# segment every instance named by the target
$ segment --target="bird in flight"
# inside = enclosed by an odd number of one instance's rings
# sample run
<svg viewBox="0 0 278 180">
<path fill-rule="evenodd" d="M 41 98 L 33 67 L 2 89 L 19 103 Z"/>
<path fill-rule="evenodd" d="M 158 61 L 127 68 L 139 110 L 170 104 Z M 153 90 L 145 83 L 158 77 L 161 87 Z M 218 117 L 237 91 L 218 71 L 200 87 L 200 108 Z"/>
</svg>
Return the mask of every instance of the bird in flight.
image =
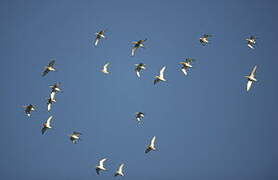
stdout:
<svg viewBox="0 0 278 180">
<path fill-rule="evenodd" d="M 56 83 L 48 87 L 52 88 L 51 89 L 51 94 L 50 95 L 51 99 L 55 99 L 55 95 L 59 92 L 61 91 L 60 86 L 61 83 Z"/>
<path fill-rule="evenodd" d="M 120 165 L 114 175 L 115 177 L 119 175 L 120 176 L 124 176 L 123 170 L 124 164 L 123 163 L 121 164 Z"/>
<path fill-rule="evenodd" d="M 258 66 L 254 66 L 254 67 L 251 72 L 248 76 L 246 76 L 244 77 L 248 79 L 247 84 L 247 91 L 249 91 L 252 85 L 252 83 L 257 81 L 256 77 L 255 79 L 255 75 L 257 67 Z"/>
<path fill-rule="evenodd" d="M 257 38 L 254 36 L 249 36 L 251 37 L 246 39 L 247 43 L 247 46 L 252 49 L 254 49 L 254 46 L 255 48 Z"/>
<path fill-rule="evenodd" d="M 47 130 L 52 128 L 50 124 L 53 118 L 53 116 L 50 116 L 47 120 L 43 125 L 43 129 L 42 127 L 41 131 L 43 135 L 46 131 Z"/>
<path fill-rule="evenodd" d="M 196 60 L 192 58 L 186 58 L 186 60 L 182 62 L 179 63 L 182 65 L 181 71 L 185 74 L 183 75 L 187 75 L 187 70 L 191 68 L 192 68 L 192 67 L 191 63 Z"/>
<path fill-rule="evenodd" d="M 164 81 L 165 83 L 166 79 L 164 77 L 164 72 L 166 68 L 166 66 L 163 66 L 161 70 L 160 71 L 159 76 L 155 76 L 154 84 L 159 83 L 157 82 Z"/>
<path fill-rule="evenodd" d="M 96 33 L 95 32 L 96 37 L 95 40 L 94 45 L 97 46 L 101 38 L 106 38 L 104 35 L 104 34 L 106 30 L 102 30 L 100 31 Z"/>
<path fill-rule="evenodd" d="M 205 34 L 200 38 L 199 39 L 200 42 L 203 46 L 209 43 L 209 39 L 208 38 L 213 36 L 211 35 Z"/>
<path fill-rule="evenodd" d="M 110 65 L 109 61 L 108 63 L 106 63 L 103 67 L 101 71 L 102 72 L 105 74 L 109 74 L 108 67 Z"/>
<path fill-rule="evenodd" d="M 131 50 L 131 56 L 135 56 L 135 53 L 137 49 L 141 47 L 142 48 L 144 48 L 145 47 L 143 43 L 144 42 L 148 39 L 143 39 L 145 40 L 133 41 L 132 44 L 134 44 L 134 45 Z"/>
<path fill-rule="evenodd" d="M 140 79 L 140 71 L 144 69 L 145 70 L 146 69 L 146 65 L 142 63 L 138 63 L 140 64 L 135 64 L 135 70 L 136 74 Z"/>
<path fill-rule="evenodd" d="M 48 65 L 49 66 L 46 66 L 43 72 L 42 76 L 48 75 L 47 74 L 51 71 L 56 71 L 55 67 L 54 69 L 55 60 L 51 60 Z"/>
<path fill-rule="evenodd" d="M 47 99 L 47 110 L 50 111 L 53 103 L 57 101 L 56 100 L 51 98 L 51 97 Z"/>
<path fill-rule="evenodd" d="M 67 136 L 69 136 L 71 141 L 72 141 L 73 144 L 76 144 L 77 142 L 77 141 L 81 140 L 80 137 L 80 135 L 83 135 L 79 132 L 74 132 L 71 134 Z"/>
<path fill-rule="evenodd" d="M 152 140 L 151 138 L 151 143 L 148 145 L 146 151 L 145 149 L 145 153 L 147 153 L 153 150 L 156 150 L 155 144 L 156 138 L 156 136 L 153 136 Z"/>
<path fill-rule="evenodd" d="M 96 172 L 99 176 L 100 171 L 105 171 L 106 169 L 104 166 L 104 162 L 108 159 L 104 158 L 100 160 L 98 165 L 97 165 L 95 169 L 96 169 Z"/>
<path fill-rule="evenodd" d="M 34 111 L 35 111 L 35 107 L 31 104 L 30 104 L 26 106 L 23 106 L 24 109 L 25 107 L 25 113 L 29 118 L 31 116 L 31 112 Z"/>
<path fill-rule="evenodd" d="M 142 121 L 140 120 L 144 118 L 144 113 L 140 112 L 136 112 L 135 115 L 136 115 L 136 119 L 139 123 L 140 122 Z"/>
</svg>

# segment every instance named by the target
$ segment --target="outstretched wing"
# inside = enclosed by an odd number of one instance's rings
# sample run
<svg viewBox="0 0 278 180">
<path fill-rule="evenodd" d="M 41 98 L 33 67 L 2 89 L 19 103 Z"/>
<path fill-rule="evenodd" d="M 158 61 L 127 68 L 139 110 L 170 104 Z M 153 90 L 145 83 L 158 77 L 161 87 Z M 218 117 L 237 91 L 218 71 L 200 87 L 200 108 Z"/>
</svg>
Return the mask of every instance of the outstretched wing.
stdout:
<svg viewBox="0 0 278 180">
<path fill-rule="evenodd" d="M 119 172 L 123 172 L 124 163 L 123 165 L 123 163 L 119 166 L 118 170 Z"/>
<path fill-rule="evenodd" d="M 137 49 L 137 47 L 133 47 L 131 50 L 131 56 L 135 56 L 135 53 Z"/>
<path fill-rule="evenodd" d="M 160 75 L 159 76 L 163 78 L 164 78 L 164 72 L 166 68 L 166 66 L 164 66 L 160 71 Z"/>
<path fill-rule="evenodd" d="M 47 128 L 45 127 L 44 127 L 41 129 L 42 135 L 46 132 Z"/>
<path fill-rule="evenodd" d="M 247 86 L 247 91 L 249 91 L 252 85 L 252 81 L 249 81 L 248 79 Z"/>
<path fill-rule="evenodd" d="M 52 67 L 55 63 L 55 60 L 51 60 L 53 61 L 50 61 L 48 66 Z"/>
<path fill-rule="evenodd" d="M 150 145 L 154 147 L 156 139 L 156 136 L 154 136 L 151 141 L 151 144 Z"/>
<path fill-rule="evenodd" d="M 81 135 L 82 135 L 82 133 L 74 131 L 73 134 L 78 136 Z"/>
<path fill-rule="evenodd" d="M 49 71 L 46 67 L 45 70 L 43 72 L 42 76 L 46 76 L 44 75 L 48 74 Z"/>
<path fill-rule="evenodd" d="M 95 46 L 97 46 L 99 42 L 99 38 L 97 36 L 94 43 Z"/>
<path fill-rule="evenodd" d="M 147 153 L 151 151 L 152 150 L 148 147 L 145 151 L 145 153 Z"/>
<path fill-rule="evenodd" d="M 47 119 L 46 124 L 49 125 L 50 125 L 51 122 L 53 118 L 53 116 L 51 116 Z"/>
<path fill-rule="evenodd" d="M 187 73 L 187 72 L 185 68 L 181 68 L 181 70 L 186 77 Z"/>
<path fill-rule="evenodd" d="M 108 159 L 105 158 L 103 159 L 102 159 L 99 161 L 99 165 L 103 167 L 104 166 L 104 162 Z"/>
<path fill-rule="evenodd" d="M 154 81 L 154 85 L 158 83 L 160 81 L 157 77 Z"/>
<path fill-rule="evenodd" d="M 252 70 L 251 75 L 250 73 L 251 76 L 255 76 L 256 71 L 257 67 L 258 66 L 254 66 L 254 68 Z"/>
</svg>

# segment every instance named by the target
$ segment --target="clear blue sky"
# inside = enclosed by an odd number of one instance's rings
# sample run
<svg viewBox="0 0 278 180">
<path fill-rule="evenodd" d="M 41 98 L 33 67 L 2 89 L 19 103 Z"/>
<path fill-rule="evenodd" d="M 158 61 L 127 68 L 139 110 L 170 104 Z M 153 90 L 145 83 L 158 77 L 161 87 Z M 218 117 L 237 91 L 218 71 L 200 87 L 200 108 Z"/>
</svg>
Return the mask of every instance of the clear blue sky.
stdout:
<svg viewBox="0 0 278 180">
<path fill-rule="evenodd" d="M 277 180 L 278 150 L 277 91 L 277 45 L 275 41 L 277 37 L 277 1 L 271 0 L 235 1 L 200 1 L 196 0 L 182 1 L 166 1 L 130 0 L 116 1 L 72 0 L 24 1 L 16 0 L 12 1 L 2 0 L 0 7 L 1 28 L 0 55 L 2 68 L 0 72 L 2 85 L 0 89 L 2 100 L 1 117 L 0 179 L 15 180 L 21 179 L 36 180 L 113 179 L 112 174 L 120 163 L 125 163 L 125 177 L 117 177 L 123 179 L 140 180 L 144 179 L 175 180 L 183 179 L 192 180 Z M 51 90 L 47 87 L 55 82 L 61 82 L 64 92 L 57 95 L 57 102 L 50 113 L 46 111 L 46 100 Z M 178 63 L 182 57 L 191 57 L 197 59 L 186 78 L 180 71 Z M 258 81 L 247 94 L 245 77 L 254 65 L 258 65 L 257 74 Z M 140 49 L 134 57 L 130 57 L 131 40 L 146 39 L 146 49 Z M 56 59 L 57 72 L 41 77 L 42 70 L 52 57 Z M 153 78 L 163 65 L 167 66 L 165 77 L 169 82 L 153 85 Z M 102 40 L 97 48 L 93 48 L 94 33 L 102 29 L 107 29 L 107 40 Z M 97 176 L 94 169 L 97 161 L 104 157 L 108 158 L 106 164 L 108 171 Z M 54 115 L 53 128 L 42 136 L 40 131 L 42 124 L 50 115 Z M 153 135 L 157 136 L 157 152 L 144 153 L 146 145 Z M 251 35 L 259 36 L 258 44 L 255 50 L 249 49 L 243 40 Z M 83 140 L 77 144 L 72 144 L 66 136 L 73 131 L 81 131 Z M 36 105 L 37 111 L 28 119 L 21 106 L 30 103 Z M 139 81 L 134 72 L 134 64 L 144 62 L 147 66 Z M 203 33 L 213 34 L 210 45 L 203 47 L 197 40 Z M 133 117 L 138 110 L 146 114 L 143 125 L 139 127 Z M 99 71 L 105 62 L 111 62 L 110 74 L 106 76 Z"/>
</svg>

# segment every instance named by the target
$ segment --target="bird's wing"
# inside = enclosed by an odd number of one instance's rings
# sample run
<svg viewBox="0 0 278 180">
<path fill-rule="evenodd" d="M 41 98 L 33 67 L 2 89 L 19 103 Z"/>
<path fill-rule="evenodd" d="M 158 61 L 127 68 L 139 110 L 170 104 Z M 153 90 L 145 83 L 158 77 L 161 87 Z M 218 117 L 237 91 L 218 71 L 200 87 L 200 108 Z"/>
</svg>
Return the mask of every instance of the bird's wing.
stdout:
<svg viewBox="0 0 278 180">
<path fill-rule="evenodd" d="M 103 167 L 104 166 L 104 162 L 108 159 L 105 158 L 103 159 L 102 159 L 99 161 L 99 165 Z"/>
<path fill-rule="evenodd" d="M 254 68 L 252 70 L 251 75 L 250 73 L 251 76 L 255 76 L 256 71 L 257 67 L 258 66 L 254 66 Z"/>
<path fill-rule="evenodd" d="M 46 76 L 44 75 L 48 74 L 49 70 L 46 68 L 43 72 L 42 76 Z"/>
<path fill-rule="evenodd" d="M 164 66 L 160 71 L 160 75 L 159 76 L 163 78 L 164 76 L 164 72 L 166 68 L 166 66 Z"/>
<path fill-rule="evenodd" d="M 51 109 L 51 103 L 48 103 L 47 108 L 48 111 L 52 110 Z"/>
<path fill-rule="evenodd" d="M 95 41 L 94 45 L 97 46 L 99 42 L 99 38 L 96 38 Z"/>
<path fill-rule="evenodd" d="M 52 93 L 51 91 L 50 97 L 51 99 L 55 99 L 55 94 L 57 93 L 53 91 Z"/>
<path fill-rule="evenodd" d="M 247 86 L 247 91 L 249 91 L 252 85 L 252 81 L 249 81 L 248 79 Z"/>
<path fill-rule="evenodd" d="M 54 116 L 50 116 L 47 120 L 46 122 L 49 126 L 51 121 L 52 121 L 53 117 Z"/>
<path fill-rule="evenodd" d="M 46 132 L 47 128 L 45 127 L 44 127 L 41 129 L 42 135 Z"/>
<path fill-rule="evenodd" d="M 158 83 L 160 81 L 157 77 L 154 81 L 154 85 Z"/>
<path fill-rule="evenodd" d="M 119 167 L 118 171 L 121 172 L 123 171 L 124 164 L 122 163 Z"/>
<path fill-rule="evenodd" d="M 181 71 L 185 74 L 183 75 L 187 75 L 187 72 L 185 68 L 181 68 Z"/>
<path fill-rule="evenodd" d="M 137 49 L 137 47 L 133 47 L 131 51 L 131 56 L 135 56 L 135 53 Z"/>
<path fill-rule="evenodd" d="M 82 134 L 82 133 L 74 131 L 73 134 L 78 136 Z"/>
<path fill-rule="evenodd" d="M 55 63 L 55 60 L 51 60 L 53 61 L 50 61 L 48 66 L 52 67 Z"/>
<path fill-rule="evenodd" d="M 136 69 L 136 73 L 139 78 L 140 78 L 140 71 Z"/>
<path fill-rule="evenodd" d="M 254 49 L 254 45 L 253 47 L 252 44 L 248 43 L 247 46 L 252 49 Z"/>
<path fill-rule="evenodd" d="M 156 136 L 154 136 L 151 141 L 151 146 L 154 146 L 156 138 Z"/>
<path fill-rule="evenodd" d="M 96 168 L 96 172 L 99 176 L 99 173 L 100 169 Z"/>
<path fill-rule="evenodd" d="M 145 153 L 147 153 L 151 151 L 152 150 L 148 147 L 145 151 Z"/>
</svg>

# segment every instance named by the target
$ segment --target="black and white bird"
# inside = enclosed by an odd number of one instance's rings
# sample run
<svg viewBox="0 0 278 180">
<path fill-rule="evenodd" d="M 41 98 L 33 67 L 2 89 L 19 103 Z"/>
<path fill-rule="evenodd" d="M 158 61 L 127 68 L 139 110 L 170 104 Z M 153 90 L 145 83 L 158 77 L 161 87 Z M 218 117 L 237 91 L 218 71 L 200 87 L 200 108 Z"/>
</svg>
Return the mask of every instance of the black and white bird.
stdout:
<svg viewBox="0 0 278 180">
<path fill-rule="evenodd" d="M 196 60 L 192 58 L 186 58 L 186 60 L 179 63 L 182 65 L 181 70 L 184 74 L 185 75 L 189 74 L 187 72 L 191 67 L 192 69 L 192 67 L 191 63 Z"/>
<path fill-rule="evenodd" d="M 145 115 L 143 115 L 145 114 L 141 112 L 137 112 L 135 113 L 136 117 L 135 115 L 137 121 L 140 122 L 141 122 L 141 119 L 143 119 Z"/>
<path fill-rule="evenodd" d="M 47 99 L 47 110 L 50 111 L 52 107 L 52 104 L 56 102 L 56 99 L 52 99 L 51 97 Z"/>
<path fill-rule="evenodd" d="M 108 159 L 104 158 L 100 160 L 98 165 L 95 167 L 97 175 L 98 174 L 101 172 L 99 171 L 105 171 L 106 169 L 104 166 L 104 162 Z"/>
<path fill-rule="evenodd" d="M 51 94 L 50 95 L 51 99 L 55 99 L 55 95 L 59 92 L 61 91 L 60 84 L 62 83 L 56 83 L 48 87 L 52 88 L 51 89 Z"/>
<path fill-rule="evenodd" d="M 257 67 L 258 66 L 254 66 L 251 72 L 251 73 L 247 76 L 244 77 L 248 79 L 247 84 L 246 90 L 249 91 L 252 85 L 252 83 L 257 81 L 256 77 L 255 79 L 255 75 Z"/>
<path fill-rule="evenodd" d="M 124 176 L 123 170 L 124 164 L 123 163 L 121 164 L 120 165 L 114 175 L 115 177 L 118 176 Z"/>
<path fill-rule="evenodd" d="M 203 36 L 199 38 L 200 43 L 204 46 L 205 45 L 209 43 L 209 39 L 207 38 L 212 37 L 212 35 L 204 34 Z"/>
<path fill-rule="evenodd" d="M 74 132 L 71 134 L 67 136 L 69 136 L 71 141 L 72 141 L 73 144 L 76 144 L 80 139 L 81 141 L 80 136 L 81 135 L 83 135 L 79 132 Z"/>
<path fill-rule="evenodd" d="M 47 66 L 45 68 L 42 75 L 43 76 L 47 75 L 48 73 L 52 71 L 56 71 L 55 67 L 54 69 L 55 60 L 51 60 Z"/>
<path fill-rule="evenodd" d="M 249 36 L 251 37 L 246 39 L 247 43 L 247 46 L 252 49 L 256 48 L 255 47 L 257 38 L 254 36 Z"/>
<path fill-rule="evenodd" d="M 154 137 L 152 138 L 150 144 L 148 145 L 146 151 L 145 149 L 145 153 L 147 153 L 153 150 L 156 150 L 155 144 L 156 138 L 156 136 L 152 136 Z"/>
<path fill-rule="evenodd" d="M 148 39 L 143 39 L 145 40 L 133 41 L 132 44 L 134 44 L 134 45 L 131 50 L 131 56 L 135 56 L 135 53 L 138 48 L 144 48 L 145 47 L 143 43 L 144 42 Z"/>
<path fill-rule="evenodd" d="M 97 46 L 101 38 L 106 38 L 104 34 L 106 30 L 102 30 L 100 31 L 96 33 L 95 32 L 96 37 L 95 40 L 94 45 Z"/>
<path fill-rule="evenodd" d="M 166 79 L 164 77 L 164 72 L 166 68 L 166 66 L 163 66 L 160 71 L 159 75 L 157 76 L 155 76 L 154 84 L 156 84 L 161 81 L 164 81 L 165 83 Z"/>
<path fill-rule="evenodd" d="M 22 107 L 25 109 L 25 113 L 29 118 L 31 116 L 31 112 L 34 111 L 35 111 L 35 107 L 31 104 L 27 105 Z"/>
<path fill-rule="evenodd" d="M 52 128 L 51 124 L 50 124 L 53 118 L 53 116 L 50 116 L 44 124 L 43 122 L 43 129 L 42 127 L 41 131 L 43 135 L 47 130 Z"/>
<path fill-rule="evenodd" d="M 146 65 L 142 63 L 138 63 L 140 64 L 135 64 L 135 70 L 136 74 L 140 79 L 140 72 L 141 70 L 145 70 L 146 69 Z"/>
<path fill-rule="evenodd" d="M 108 67 L 110 64 L 109 62 L 105 64 L 102 69 L 101 72 L 105 74 L 109 74 Z"/>
</svg>

